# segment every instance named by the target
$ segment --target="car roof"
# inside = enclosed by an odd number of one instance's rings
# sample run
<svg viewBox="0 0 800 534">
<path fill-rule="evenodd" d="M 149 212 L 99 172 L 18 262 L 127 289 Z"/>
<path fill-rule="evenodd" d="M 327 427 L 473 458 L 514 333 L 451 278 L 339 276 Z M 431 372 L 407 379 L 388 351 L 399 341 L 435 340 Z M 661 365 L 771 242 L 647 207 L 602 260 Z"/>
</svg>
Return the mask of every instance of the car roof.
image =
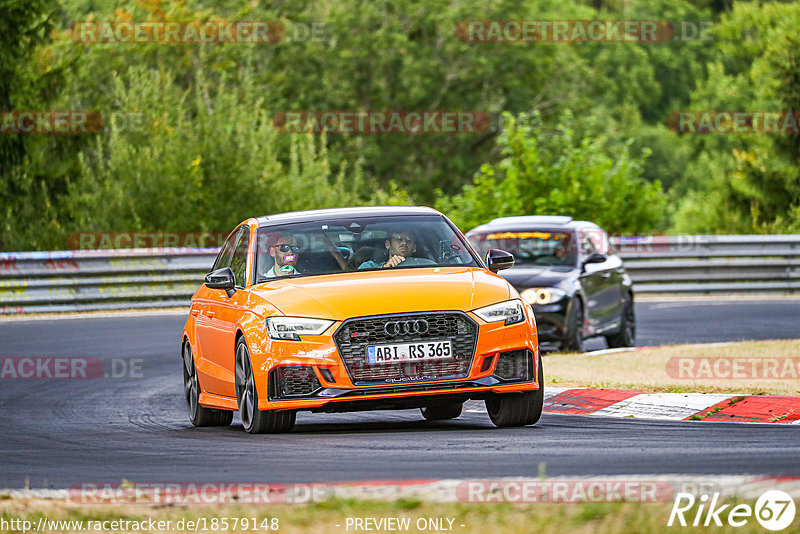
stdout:
<svg viewBox="0 0 800 534">
<path fill-rule="evenodd" d="M 472 229 L 467 233 L 490 231 L 519 230 L 536 229 L 554 231 L 572 231 L 583 228 L 601 228 L 594 223 L 587 221 L 577 221 L 568 216 L 538 215 L 533 216 L 520 216 L 496 218 L 487 223 Z"/>
<path fill-rule="evenodd" d="M 256 219 L 260 227 L 278 223 L 307 222 L 320 221 L 347 217 L 382 216 L 403 215 L 407 216 L 422 215 L 442 215 L 433 208 L 421 206 L 374 206 L 372 207 L 356 207 L 310 210 L 267 215 Z"/>
</svg>

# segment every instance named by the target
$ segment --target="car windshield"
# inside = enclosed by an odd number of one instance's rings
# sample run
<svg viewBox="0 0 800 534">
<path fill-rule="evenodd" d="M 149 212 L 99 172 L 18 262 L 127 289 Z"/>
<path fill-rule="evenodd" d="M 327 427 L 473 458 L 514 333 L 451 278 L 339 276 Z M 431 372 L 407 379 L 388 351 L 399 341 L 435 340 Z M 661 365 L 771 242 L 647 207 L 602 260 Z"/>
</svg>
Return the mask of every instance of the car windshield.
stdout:
<svg viewBox="0 0 800 534">
<path fill-rule="evenodd" d="M 257 236 L 256 265 L 256 282 L 260 283 L 279 277 L 297 277 L 379 269 L 390 266 L 398 269 L 440 266 L 480 266 L 461 236 L 456 233 L 443 217 L 435 215 L 425 216 L 393 216 L 340 218 L 315 222 L 270 225 L 259 228 Z M 400 256 L 393 260 L 390 256 Z"/>
<path fill-rule="evenodd" d="M 532 264 L 546 266 L 574 266 L 577 259 L 572 232 L 533 229 L 521 231 L 505 231 L 485 232 L 470 234 L 469 238 L 471 242 L 482 255 L 492 248 L 504 250 L 514 254 L 516 264 Z"/>
</svg>

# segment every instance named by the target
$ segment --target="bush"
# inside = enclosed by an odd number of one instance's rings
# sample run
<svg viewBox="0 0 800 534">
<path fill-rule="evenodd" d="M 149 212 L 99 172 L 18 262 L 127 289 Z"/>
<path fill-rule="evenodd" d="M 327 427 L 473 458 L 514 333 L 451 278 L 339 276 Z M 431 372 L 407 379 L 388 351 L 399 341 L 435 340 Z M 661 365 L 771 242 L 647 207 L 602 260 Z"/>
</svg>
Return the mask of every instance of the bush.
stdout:
<svg viewBox="0 0 800 534">
<path fill-rule="evenodd" d="M 538 114 L 504 115 L 504 130 L 497 141 L 503 158 L 495 164 L 484 164 L 471 185 L 465 186 L 460 194 L 449 197 L 440 194 L 436 206 L 449 215 L 460 228 L 467 230 L 496 217 L 522 215 L 551 214 L 566 215 L 595 222 L 611 232 L 645 232 L 655 227 L 663 217 L 665 201 L 659 182 L 648 183 L 641 177 L 648 153 L 645 149 L 640 156 L 631 156 L 627 145 L 612 155 L 604 146 L 605 138 L 589 134 L 577 135 L 568 125 L 575 121 L 569 112 L 563 114 L 555 131 L 548 131 Z"/>
</svg>

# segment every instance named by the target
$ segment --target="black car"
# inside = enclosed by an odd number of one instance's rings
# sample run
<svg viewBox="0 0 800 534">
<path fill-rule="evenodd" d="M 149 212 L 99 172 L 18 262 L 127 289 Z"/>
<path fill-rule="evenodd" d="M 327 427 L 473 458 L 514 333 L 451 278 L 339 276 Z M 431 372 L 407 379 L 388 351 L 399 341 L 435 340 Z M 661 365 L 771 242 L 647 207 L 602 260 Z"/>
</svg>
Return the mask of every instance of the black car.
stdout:
<svg viewBox="0 0 800 534">
<path fill-rule="evenodd" d="M 501 249 L 512 253 L 516 261 L 515 266 L 502 274 L 533 308 L 538 327 L 540 343 L 554 345 L 560 350 L 579 352 L 583 350 L 583 340 L 588 337 L 605 336 L 609 347 L 626 347 L 635 345 L 634 296 L 632 282 L 605 231 L 593 223 L 560 216 L 522 216 L 495 219 L 470 231 L 466 235 L 483 256 L 491 249 Z"/>
</svg>

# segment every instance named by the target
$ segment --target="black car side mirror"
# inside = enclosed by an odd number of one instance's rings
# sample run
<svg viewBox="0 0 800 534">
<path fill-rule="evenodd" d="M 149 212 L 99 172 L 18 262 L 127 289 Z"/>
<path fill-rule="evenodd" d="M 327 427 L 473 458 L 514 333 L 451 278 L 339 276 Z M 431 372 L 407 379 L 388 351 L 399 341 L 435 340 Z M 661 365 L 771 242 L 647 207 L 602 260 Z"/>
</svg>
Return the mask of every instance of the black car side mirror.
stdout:
<svg viewBox="0 0 800 534">
<path fill-rule="evenodd" d="M 487 252 L 486 259 L 487 268 L 492 272 L 497 273 L 498 271 L 510 268 L 514 266 L 515 262 L 514 256 L 510 253 L 506 251 L 498 249 L 491 249 Z"/>
<path fill-rule="evenodd" d="M 222 289 L 226 291 L 230 297 L 235 290 L 235 279 L 234 274 L 230 267 L 225 267 L 213 271 L 205 276 L 205 284 L 208 288 L 215 289 Z"/>
<path fill-rule="evenodd" d="M 602 263 L 607 260 L 607 255 L 595 252 L 591 254 L 584 260 L 583 265 L 589 264 Z"/>
</svg>

